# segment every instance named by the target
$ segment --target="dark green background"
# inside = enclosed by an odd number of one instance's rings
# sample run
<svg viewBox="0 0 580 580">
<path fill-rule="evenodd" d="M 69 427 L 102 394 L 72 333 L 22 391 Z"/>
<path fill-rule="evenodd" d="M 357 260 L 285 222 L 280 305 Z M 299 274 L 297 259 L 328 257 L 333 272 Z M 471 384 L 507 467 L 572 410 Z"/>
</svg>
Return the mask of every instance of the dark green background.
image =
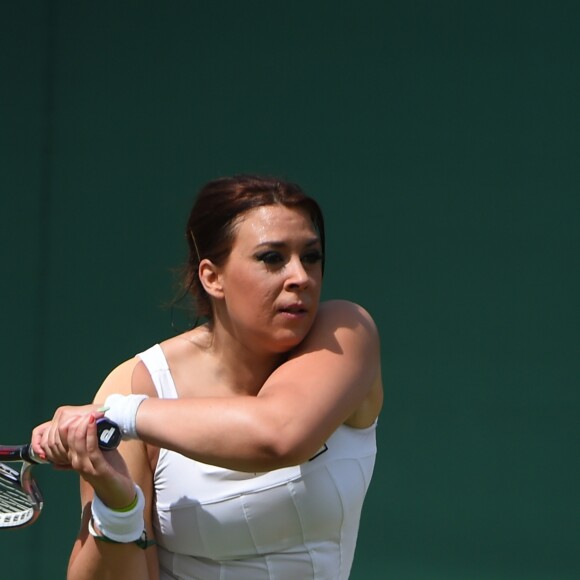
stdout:
<svg viewBox="0 0 580 580">
<path fill-rule="evenodd" d="M 264 172 L 294 179 L 320 200 L 328 218 L 328 264 L 325 295 L 356 300 L 373 312 L 382 334 L 386 402 L 380 423 L 378 464 L 364 513 L 353 579 L 436 580 L 559 580 L 579 578 L 579 347 L 580 11 L 577 1 L 340 1 L 6 2 L 0 2 L 0 118 L 2 397 L 1 443 L 25 441 L 33 425 L 49 417 L 58 404 L 86 402 L 113 366 L 173 332 L 164 305 L 173 295 L 172 270 L 184 259 L 183 226 L 194 193 L 205 180 L 236 172 Z M 77 484 L 73 474 L 37 469 L 47 502 L 39 524 L 24 530 L 0 533 L 1 577 L 63 579 L 78 519 Z"/>
</svg>

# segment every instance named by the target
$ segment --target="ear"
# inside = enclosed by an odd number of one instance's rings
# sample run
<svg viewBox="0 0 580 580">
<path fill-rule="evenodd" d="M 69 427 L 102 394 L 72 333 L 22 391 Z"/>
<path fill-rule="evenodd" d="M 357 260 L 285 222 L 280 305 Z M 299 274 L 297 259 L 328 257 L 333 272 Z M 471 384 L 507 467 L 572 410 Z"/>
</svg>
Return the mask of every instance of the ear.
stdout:
<svg viewBox="0 0 580 580">
<path fill-rule="evenodd" d="M 216 299 L 223 299 L 224 296 L 222 280 L 220 269 L 212 262 L 208 259 L 204 259 L 200 261 L 198 272 L 201 283 L 208 295 Z"/>
</svg>

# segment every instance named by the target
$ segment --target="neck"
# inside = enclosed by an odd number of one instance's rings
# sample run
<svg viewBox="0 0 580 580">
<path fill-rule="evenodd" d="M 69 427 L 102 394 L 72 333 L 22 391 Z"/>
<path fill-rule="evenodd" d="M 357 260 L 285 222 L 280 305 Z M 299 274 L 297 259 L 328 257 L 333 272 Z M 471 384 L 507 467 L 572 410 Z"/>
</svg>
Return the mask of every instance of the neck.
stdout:
<svg viewBox="0 0 580 580">
<path fill-rule="evenodd" d="M 227 386 L 235 394 L 257 395 L 264 383 L 270 375 L 286 358 L 286 353 L 261 352 L 251 348 L 227 332 L 224 328 L 217 325 L 211 330 L 209 339 L 208 350 L 216 359 L 216 372 L 219 376 L 220 383 Z"/>
</svg>

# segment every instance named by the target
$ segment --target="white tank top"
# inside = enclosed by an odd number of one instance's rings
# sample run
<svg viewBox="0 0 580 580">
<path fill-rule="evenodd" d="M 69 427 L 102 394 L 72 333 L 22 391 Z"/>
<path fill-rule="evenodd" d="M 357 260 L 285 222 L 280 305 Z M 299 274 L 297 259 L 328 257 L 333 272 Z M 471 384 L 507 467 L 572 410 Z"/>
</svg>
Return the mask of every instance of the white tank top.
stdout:
<svg viewBox="0 0 580 580">
<path fill-rule="evenodd" d="M 155 499 L 154 523 L 160 561 L 160 580 L 348 580 L 353 560 L 361 510 L 373 471 L 376 453 L 376 423 L 367 429 L 355 429 L 344 425 L 339 427 L 317 454 L 304 464 L 263 473 L 245 473 L 204 464 L 161 448 L 154 476 Z M 139 355 L 150 373 L 160 398 L 177 398 L 176 389 L 161 346 L 156 345 Z"/>
</svg>

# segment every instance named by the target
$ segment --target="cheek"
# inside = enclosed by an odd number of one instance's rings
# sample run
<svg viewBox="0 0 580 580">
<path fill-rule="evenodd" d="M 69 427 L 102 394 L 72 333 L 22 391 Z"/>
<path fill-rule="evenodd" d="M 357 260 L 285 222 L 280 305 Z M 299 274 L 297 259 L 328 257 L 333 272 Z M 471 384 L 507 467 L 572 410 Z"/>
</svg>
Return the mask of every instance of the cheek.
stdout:
<svg viewBox="0 0 580 580">
<path fill-rule="evenodd" d="M 265 314 L 270 311 L 278 293 L 278 289 L 271 277 L 266 278 L 249 272 L 239 272 L 239 275 L 230 279 L 228 286 L 230 291 L 226 293 L 226 299 L 230 306 L 238 310 L 243 310 L 239 314 L 243 317 L 244 311 L 248 315 L 255 316 L 261 313 Z"/>
</svg>

